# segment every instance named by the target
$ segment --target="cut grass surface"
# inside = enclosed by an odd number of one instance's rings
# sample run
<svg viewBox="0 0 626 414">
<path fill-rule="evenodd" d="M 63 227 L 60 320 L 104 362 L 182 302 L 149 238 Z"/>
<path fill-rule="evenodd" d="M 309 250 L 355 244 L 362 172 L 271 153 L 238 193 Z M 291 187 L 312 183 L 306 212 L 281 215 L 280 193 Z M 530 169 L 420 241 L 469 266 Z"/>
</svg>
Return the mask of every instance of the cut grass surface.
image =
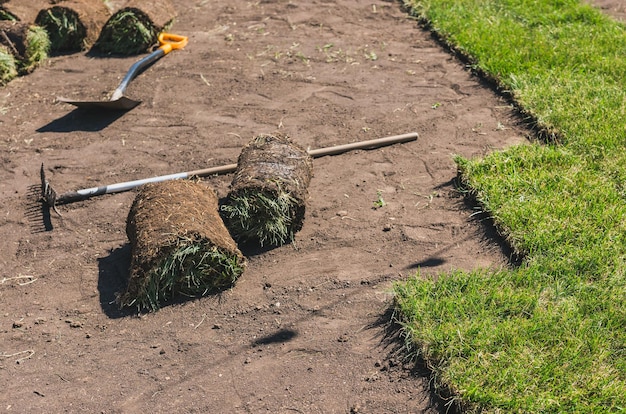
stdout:
<svg viewBox="0 0 626 414">
<path fill-rule="evenodd" d="M 25 58 L 20 64 L 20 71 L 26 73 L 30 72 L 41 63 L 47 59 L 51 44 L 47 32 L 42 28 L 38 26 L 30 26 L 27 36 L 27 44 Z"/>
<path fill-rule="evenodd" d="M 439 386 L 447 388 L 447 392 L 465 412 L 526 412 L 530 413 L 553 412 L 616 412 L 623 408 L 624 374 L 623 344 L 626 339 L 620 322 L 626 315 L 625 291 L 623 284 L 602 286 L 581 284 L 576 280 L 553 280 L 537 267 L 525 267 L 516 271 L 456 273 L 443 276 L 436 282 L 417 279 L 396 286 L 398 304 L 408 322 L 406 328 L 411 345 L 430 365 Z"/>
<path fill-rule="evenodd" d="M 7 10 L 0 9 L 0 20 L 17 21 L 18 19 L 12 14 L 6 11 Z"/>
<path fill-rule="evenodd" d="M 17 76 L 17 65 L 13 54 L 4 47 L 0 45 L 0 86 L 6 84 Z"/>
<path fill-rule="evenodd" d="M 166 303 L 180 296 L 198 297 L 231 287 L 243 271 L 243 265 L 239 257 L 223 252 L 209 241 L 179 238 L 177 242 L 156 266 L 148 271 L 143 278 L 143 282 L 137 292 L 129 293 L 120 296 L 119 301 L 121 306 L 136 306 L 139 311 L 144 310 L 157 311 Z"/>
<path fill-rule="evenodd" d="M 293 224 L 294 210 L 297 206 L 297 202 L 288 193 L 281 191 L 276 194 L 269 192 L 263 192 L 256 189 L 243 190 L 236 196 L 231 198 L 228 203 L 221 206 L 220 210 L 231 233 L 235 239 L 244 242 L 255 240 L 262 246 L 266 245 L 279 246 L 292 241 L 294 236 Z"/>
<path fill-rule="evenodd" d="M 626 410 L 626 160 L 623 150 L 626 143 L 626 26 L 608 18 L 591 7 L 572 0 L 410 0 L 414 11 L 453 49 L 462 54 L 476 70 L 508 93 L 532 123 L 550 139 L 545 146 L 538 143 L 510 148 L 477 160 L 456 158 L 464 190 L 481 204 L 513 248 L 525 258 L 523 265 L 513 270 L 462 272 L 439 276 L 435 282 L 419 277 L 395 287 L 397 304 L 411 348 L 423 357 L 433 371 L 438 385 L 447 390 L 454 401 L 469 412 L 615 412 Z"/>
</svg>

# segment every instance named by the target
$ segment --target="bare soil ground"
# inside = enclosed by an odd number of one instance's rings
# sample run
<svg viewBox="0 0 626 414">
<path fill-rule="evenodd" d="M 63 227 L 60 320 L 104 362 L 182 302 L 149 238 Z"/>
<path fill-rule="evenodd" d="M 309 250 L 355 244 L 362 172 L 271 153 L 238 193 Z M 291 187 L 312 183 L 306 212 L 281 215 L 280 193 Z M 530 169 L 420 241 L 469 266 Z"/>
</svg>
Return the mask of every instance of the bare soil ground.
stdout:
<svg viewBox="0 0 626 414">
<path fill-rule="evenodd" d="M 614 18 L 623 22 L 626 22 L 626 4 L 621 0 L 586 0 L 588 3 L 593 5 Z"/>
<path fill-rule="evenodd" d="M 455 188 L 454 154 L 470 157 L 525 141 L 527 135 L 511 105 L 475 78 L 392 0 L 240 1 L 198 0 L 181 3 L 173 32 L 190 36 L 186 50 L 172 52 L 134 80 L 126 94 L 144 103 L 125 114 L 85 113 L 55 100 L 57 96 L 81 99 L 106 99 L 136 58 L 100 58 L 81 54 L 53 57 L 46 65 L 0 89 L 1 164 L 0 173 L 0 390 L 0 411 L 23 413 L 46 412 L 158 413 L 162 412 L 243 413 L 435 413 L 442 408 L 432 398 L 427 375 L 406 360 L 391 323 L 391 285 L 415 274 L 432 275 L 451 270 L 506 266 L 509 259 L 488 226 L 480 222 Z M 418 131 L 416 142 L 316 159 L 304 225 L 293 244 L 263 251 L 245 251 L 250 265 L 233 288 L 219 295 L 176 303 L 146 316 L 120 311 L 112 301 L 127 281 L 131 255 L 124 224 L 135 192 L 103 196 L 59 207 L 63 217 L 51 216 L 53 230 L 44 232 L 36 201 L 41 163 L 57 192 L 233 163 L 244 145 L 257 134 L 284 131 L 304 147 L 316 148 Z M 203 180 L 224 197 L 232 176 L 222 175 Z"/>
</svg>

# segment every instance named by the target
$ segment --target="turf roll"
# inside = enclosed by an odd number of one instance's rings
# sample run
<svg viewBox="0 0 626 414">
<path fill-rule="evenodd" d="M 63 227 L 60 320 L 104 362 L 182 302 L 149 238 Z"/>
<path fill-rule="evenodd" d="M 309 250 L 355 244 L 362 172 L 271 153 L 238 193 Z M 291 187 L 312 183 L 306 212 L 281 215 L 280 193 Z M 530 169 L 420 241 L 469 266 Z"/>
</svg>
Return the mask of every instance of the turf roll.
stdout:
<svg viewBox="0 0 626 414">
<path fill-rule="evenodd" d="M 159 33 L 165 30 L 171 25 L 176 14 L 173 4 L 168 0 L 130 0 L 121 8 L 114 13 L 105 24 L 94 47 L 100 52 L 124 55 L 130 55 L 144 53 L 156 44 Z"/>
<path fill-rule="evenodd" d="M 89 49 L 97 39 L 100 32 L 110 15 L 109 10 L 102 0 L 57 0 L 52 7 L 46 7 L 39 11 L 35 20 L 36 24 L 44 28 L 48 33 L 51 44 L 51 50 L 55 52 L 74 52 Z"/>
<path fill-rule="evenodd" d="M 5 10 L 0 8 L 0 20 L 13 21 L 17 21 L 17 20 L 16 16 Z"/>
<path fill-rule="evenodd" d="M 18 75 L 16 62 L 13 54 L 8 50 L 4 46 L 0 45 L 0 86 L 7 83 L 16 77 Z"/>
<path fill-rule="evenodd" d="M 139 310 L 155 311 L 171 301 L 189 297 L 198 297 L 231 287 L 244 270 L 246 262 L 219 215 L 217 197 L 213 190 L 198 182 L 187 180 L 176 180 L 157 183 L 148 184 L 140 188 L 128 215 L 126 230 L 131 246 L 131 265 L 129 281 L 126 290 L 117 297 L 120 307 L 135 307 Z"/>
<path fill-rule="evenodd" d="M 50 0 L 0 0 L 0 20 L 18 21 L 29 24 L 33 24 L 38 12 L 42 9 L 50 5 Z"/>
<path fill-rule="evenodd" d="M 50 45 L 49 39 L 45 30 L 39 26 L 31 25 L 14 21 L 0 21 L 0 43 L 8 49 L 12 53 L 17 63 L 16 67 L 20 75 L 30 72 L 43 61 L 47 58 Z"/>
<path fill-rule="evenodd" d="M 312 175 L 312 159 L 306 151 L 295 143 L 285 134 L 263 134 L 256 137 L 242 149 L 228 195 L 220 210 L 226 224 L 235 239 L 243 243 L 258 243 L 262 246 L 266 245 L 279 246 L 292 241 L 295 233 L 301 229 L 304 220 L 306 201 L 308 197 L 308 188 Z"/>
</svg>

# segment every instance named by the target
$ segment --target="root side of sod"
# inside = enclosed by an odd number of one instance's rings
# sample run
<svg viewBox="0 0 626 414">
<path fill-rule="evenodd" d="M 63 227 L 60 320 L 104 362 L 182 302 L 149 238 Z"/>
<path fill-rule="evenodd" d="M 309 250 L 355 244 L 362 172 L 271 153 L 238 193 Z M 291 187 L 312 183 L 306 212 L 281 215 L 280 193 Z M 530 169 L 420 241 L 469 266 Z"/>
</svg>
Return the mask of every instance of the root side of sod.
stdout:
<svg viewBox="0 0 626 414">
<path fill-rule="evenodd" d="M 308 188 L 312 175 L 312 159 L 308 153 L 284 134 L 264 134 L 256 137 L 244 147 L 238 159 L 238 163 L 228 196 L 220 209 L 222 215 L 232 235 L 240 243 L 257 243 L 261 245 L 279 246 L 292 241 L 295 233 L 301 229 L 304 218 L 306 201 L 308 197 Z"/>
<path fill-rule="evenodd" d="M 38 13 L 45 6 L 50 4 L 49 2 L 42 0 L 0 0 L 0 20 L 17 21 L 28 24 L 33 24 Z"/>
<path fill-rule="evenodd" d="M 15 59 L 12 53 L 4 46 L 0 45 L 0 86 L 5 84 L 9 82 L 17 76 L 17 67 Z"/>
</svg>

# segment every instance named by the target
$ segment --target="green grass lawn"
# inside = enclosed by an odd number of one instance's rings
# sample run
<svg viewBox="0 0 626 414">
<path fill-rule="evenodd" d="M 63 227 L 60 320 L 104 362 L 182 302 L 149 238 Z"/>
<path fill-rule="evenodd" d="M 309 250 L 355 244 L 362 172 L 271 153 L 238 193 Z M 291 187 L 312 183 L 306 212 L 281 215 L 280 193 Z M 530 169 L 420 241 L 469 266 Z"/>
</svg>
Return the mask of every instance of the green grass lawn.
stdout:
<svg viewBox="0 0 626 414">
<path fill-rule="evenodd" d="M 412 350 L 429 364 L 438 385 L 467 412 L 618 412 L 626 410 L 626 26 L 575 0 L 408 0 L 408 5 L 439 37 L 468 59 L 477 72 L 495 81 L 537 128 L 540 141 L 495 152 L 482 159 L 456 159 L 465 191 L 478 201 L 516 252 L 525 258 L 519 269 L 479 270 L 441 275 L 434 280 L 420 276 L 395 286 L 396 302 Z"/>
</svg>

